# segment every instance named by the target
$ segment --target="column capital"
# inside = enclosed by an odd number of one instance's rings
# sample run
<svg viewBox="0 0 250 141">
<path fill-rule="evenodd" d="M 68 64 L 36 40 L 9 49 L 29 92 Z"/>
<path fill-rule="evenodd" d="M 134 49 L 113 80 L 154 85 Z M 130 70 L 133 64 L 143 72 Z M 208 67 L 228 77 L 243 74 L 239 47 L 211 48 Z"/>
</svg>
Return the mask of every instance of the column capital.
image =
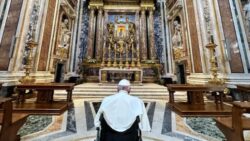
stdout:
<svg viewBox="0 0 250 141">
<path fill-rule="evenodd" d="M 155 9 L 155 7 L 149 7 L 147 8 L 150 13 L 152 12 L 153 13 Z"/>
<path fill-rule="evenodd" d="M 104 10 L 103 7 L 98 7 L 98 13 L 101 14 L 102 14 Z"/>
<path fill-rule="evenodd" d="M 140 12 L 142 15 L 145 15 L 146 11 L 146 8 L 145 7 L 141 7 Z"/>
<path fill-rule="evenodd" d="M 93 6 L 89 5 L 88 8 L 92 11 L 96 10 L 97 9 L 96 6 Z"/>
<path fill-rule="evenodd" d="M 146 11 L 147 7 L 142 7 L 141 6 L 140 11 Z"/>
</svg>

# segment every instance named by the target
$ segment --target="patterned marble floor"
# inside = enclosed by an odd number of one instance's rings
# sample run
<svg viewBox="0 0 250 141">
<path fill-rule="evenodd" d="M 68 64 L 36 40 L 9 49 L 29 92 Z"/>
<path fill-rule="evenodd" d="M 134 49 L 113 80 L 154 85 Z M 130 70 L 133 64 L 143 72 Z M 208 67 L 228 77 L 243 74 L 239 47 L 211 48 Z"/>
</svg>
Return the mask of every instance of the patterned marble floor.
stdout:
<svg viewBox="0 0 250 141">
<path fill-rule="evenodd" d="M 40 131 L 30 134 L 22 136 L 22 141 L 84 141 L 92 141 L 95 139 L 96 133 L 93 122 L 99 104 L 101 100 L 99 99 L 90 99 L 86 100 L 82 99 L 74 99 L 74 107 L 60 116 L 53 116 L 52 121 L 49 125 Z M 153 131 L 143 133 L 143 140 L 146 141 L 183 141 L 216 141 L 222 139 L 218 139 L 202 134 L 198 133 L 191 129 L 186 123 L 186 119 L 180 117 L 174 113 L 169 110 L 168 106 L 166 101 L 154 100 L 146 100 L 145 103 L 148 114 L 149 120 Z M 33 123 L 35 127 L 28 127 L 31 128 L 35 128 L 37 123 Z M 31 126 L 30 124 L 26 126 Z M 49 119 L 45 119 L 46 121 Z"/>
</svg>

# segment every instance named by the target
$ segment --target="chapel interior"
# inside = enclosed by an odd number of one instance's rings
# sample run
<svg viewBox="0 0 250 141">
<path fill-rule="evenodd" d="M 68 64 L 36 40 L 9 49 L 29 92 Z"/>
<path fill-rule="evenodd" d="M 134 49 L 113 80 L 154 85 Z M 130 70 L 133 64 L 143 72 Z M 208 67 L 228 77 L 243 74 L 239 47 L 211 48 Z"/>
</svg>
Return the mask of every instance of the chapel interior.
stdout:
<svg viewBox="0 0 250 141">
<path fill-rule="evenodd" d="M 152 131 L 142 133 L 144 141 L 237 141 L 250 141 L 250 0 L 0 0 L 0 137 L 0 141 L 55 141 L 92 141 L 96 139 L 97 132 L 94 126 L 94 118 L 99 108 L 103 98 L 115 94 L 117 90 L 117 83 L 122 79 L 128 79 L 132 83 L 131 95 L 138 97 L 144 102 Z"/>
</svg>

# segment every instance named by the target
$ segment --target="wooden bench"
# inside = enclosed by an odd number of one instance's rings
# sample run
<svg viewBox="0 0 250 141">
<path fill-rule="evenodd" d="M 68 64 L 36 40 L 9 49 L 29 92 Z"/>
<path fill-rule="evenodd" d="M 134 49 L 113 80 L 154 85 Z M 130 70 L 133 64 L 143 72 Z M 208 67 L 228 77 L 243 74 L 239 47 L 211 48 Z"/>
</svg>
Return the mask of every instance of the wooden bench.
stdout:
<svg viewBox="0 0 250 141">
<path fill-rule="evenodd" d="M 232 117 L 220 117 L 215 119 L 216 123 L 216 124 L 226 137 L 228 141 L 244 141 L 243 130 L 250 130 L 250 118 L 247 118 L 242 115 L 244 113 L 250 113 L 250 102 L 234 102 L 233 104 L 232 113 Z"/>
<path fill-rule="evenodd" d="M 6 98 L 0 97 L 0 104 L 1 108 L 0 117 L 0 123 L 1 127 L 0 136 L 0 141 L 13 141 L 20 140 L 20 136 L 18 135 L 17 134 L 18 131 L 26 121 L 28 114 L 14 113 L 12 111 L 12 102 L 10 98 Z"/>
<path fill-rule="evenodd" d="M 181 84 L 169 84 L 167 86 L 169 93 L 169 104 L 171 109 L 181 116 L 227 116 L 231 114 L 231 106 L 225 105 L 223 102 L 223 94 L 225 87 L 226 86 L 212 85 L 201 85 Z M 185 102 L 180 102 L 175 100 L 174 96 L 176 91 L 182 91 L 186 92 L 187 96 L 187 101 Z M 211 93 L 211 94 L 215 94 L 216 97 L 214 102 L 204 102 L 204 95 L 202 95 L 206 92 Z M 217 97 L 217 93 L 219 94 Z"/>
<path fill-rule="evenodd" d="M 239 92 L 238 95 L 240 101 L 250 101 L 250 85 L 236 85 L 237 87 L 237 91 Z"/>
<path fill-rule="evenodd" d="M 18 96 L 16 102 L 13 106 L 15 112 L 19 113 L 40 114 L 59 115 L 66 111 L 69 108 L 73 106 L 72 99 L 72 92 L 74 88 L 74 83 L 35 83 L 33 84 L 20 84 L 16 86 L 16 90 L 18 91 Z M 65 100 L 55 100 L 53 96 L 54 94 L 54 90 L 65 90 L 67 91 L 67 95 L 65 96 Z M 37 91 L 36 101 L 27 101 L 25 98 L 26 93 L 24 93 L 28 90 Z"/>
</svg>

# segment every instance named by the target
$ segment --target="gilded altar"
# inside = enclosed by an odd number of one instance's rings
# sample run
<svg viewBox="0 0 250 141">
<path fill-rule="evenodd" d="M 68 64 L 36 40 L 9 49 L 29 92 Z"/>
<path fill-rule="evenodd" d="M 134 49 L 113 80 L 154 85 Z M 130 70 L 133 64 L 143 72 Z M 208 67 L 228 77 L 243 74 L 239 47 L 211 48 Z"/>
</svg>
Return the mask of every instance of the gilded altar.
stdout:
<svg viewBox="0 0 250 141">
<path fill-rule="evenodd" d="M 97 81 L 105 75 L 106 79 L 101 79 L 112 81 L 112 73 L 103 73 L 105 69 L 111 70 L 116 70 L 115 73 L 121 72 L 120 73 L 121 79 L 128 76 L 123 75 L 124 71 L 130 73 L 131 71 L 134 78 L 131 80 L 142 82 L 142 81 L 147 82 L 148 81 L 152 82 L 158 80 L 159 72 L 159 61 L 157 60 L 154 36 L 154 20 L 153 16 L 154 12 L 154 1 L 148 0 L 136 1 L 125 0 L 122 2 L 116 3 L 109 0 L 90 0 L 89 5 L 89 19 L 88 42 L 85 57 L 83 63 L 82 72 L 87 81 Z M 134 77 L 136 76 L 140 76 L 140 78 Z M 120 69 L 121 71 L 116 71 Z M 132 71 L 137 70 L 139 71 Z"/>
</svg>

